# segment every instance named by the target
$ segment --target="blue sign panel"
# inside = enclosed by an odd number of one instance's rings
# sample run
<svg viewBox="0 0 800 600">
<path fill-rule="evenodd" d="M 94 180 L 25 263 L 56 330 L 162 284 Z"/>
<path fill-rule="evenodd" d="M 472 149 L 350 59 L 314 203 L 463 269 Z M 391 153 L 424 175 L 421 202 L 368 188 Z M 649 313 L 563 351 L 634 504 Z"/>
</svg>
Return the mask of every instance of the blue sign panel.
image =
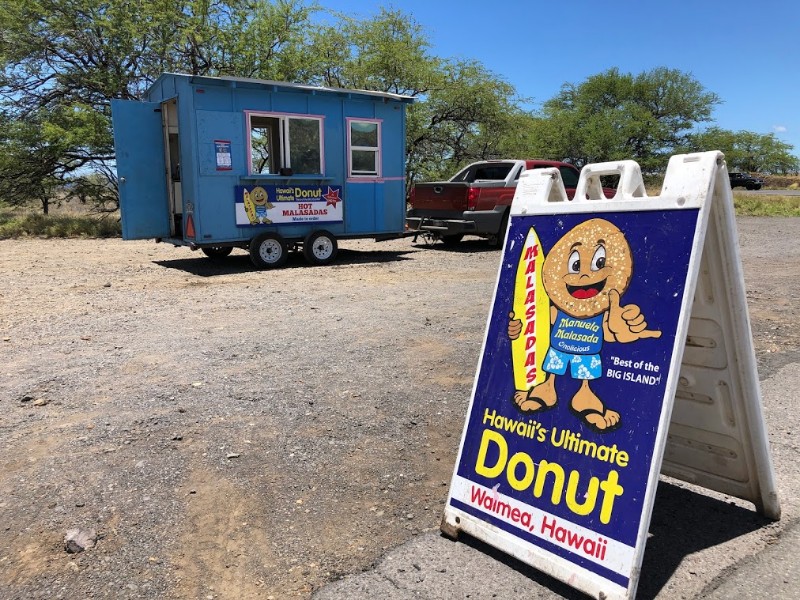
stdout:
<svg viewBox="0 0 800 600">
<path fill-rule="evenodd" d="M 556 557 L 627 589 L 633 575 L 636 548 L 659 426 L 671 365 L 700 209 L 515 216 L 509 230 L 459 460 L 450 493 L 449 505 L 517 537 L 521 544 L 535 546 L 538 553 Z"/>
<path fill-rule="evenodd" d="M 257 226 L 261 225 L 336 222 L 343 222 L 343 207 L 342 186 L 330 185 L 299 185 L 284 184 L 276 185 L 235 186 L 236 224 L 240 226 Z"/>
</svg>

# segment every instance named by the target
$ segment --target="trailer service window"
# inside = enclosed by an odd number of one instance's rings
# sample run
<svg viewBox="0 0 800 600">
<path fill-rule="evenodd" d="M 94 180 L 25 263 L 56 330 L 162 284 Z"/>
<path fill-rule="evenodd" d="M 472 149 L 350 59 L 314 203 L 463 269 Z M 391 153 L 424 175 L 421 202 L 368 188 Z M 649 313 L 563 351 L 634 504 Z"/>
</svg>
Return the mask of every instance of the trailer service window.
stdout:
<svg viewBox="0 0 800 600">
<path fill-rule="evenodd" d="M 317 117 L 280 115 L 264 113 L 249 113 L 250 173 L 255 174 L 279 174 L 282 169 L 290 169 L 293 174 L 322 174 L 322 119 Z"/>
</svg>

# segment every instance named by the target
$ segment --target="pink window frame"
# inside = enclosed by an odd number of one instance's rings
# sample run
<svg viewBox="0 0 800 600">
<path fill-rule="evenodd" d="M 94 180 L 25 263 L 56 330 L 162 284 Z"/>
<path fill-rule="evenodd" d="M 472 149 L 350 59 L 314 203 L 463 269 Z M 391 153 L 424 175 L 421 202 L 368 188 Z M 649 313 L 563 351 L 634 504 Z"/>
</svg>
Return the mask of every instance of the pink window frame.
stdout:
<svg viewBox="0 0 800 600">
<path fill-rule="evenodd" d="M 346 117 L 346 144 L 347 166 L 347 173 L 348 179 L 365 180 L 363 179 L 374 180 L 382 180 L 382 119 L 366 118 Z M 378 127 L 378 133 L 376 159 L 376 174 L 353 174 L 352 157 L 351 124 L 354 122 L 375 123 Z"/>
<path fill-rule="evenodd" d="M 252 147 L 250 133 L 251 129 L 250 122 L 250 117 L 254 115 L 259 116 L 279 118 L 283 117 L 290 118 L 305 118 L 318 120 L 320 124 L 320 158 L 321 176 L 325 176 L 326 163 L 325 158 L 325 116 L 301 113 L 278 112 L 254 110 L 245 110 L 245 137 L 247 141 L 247 169 L 249 175 L 254 175 L 252 168 Z"/>
</svg>

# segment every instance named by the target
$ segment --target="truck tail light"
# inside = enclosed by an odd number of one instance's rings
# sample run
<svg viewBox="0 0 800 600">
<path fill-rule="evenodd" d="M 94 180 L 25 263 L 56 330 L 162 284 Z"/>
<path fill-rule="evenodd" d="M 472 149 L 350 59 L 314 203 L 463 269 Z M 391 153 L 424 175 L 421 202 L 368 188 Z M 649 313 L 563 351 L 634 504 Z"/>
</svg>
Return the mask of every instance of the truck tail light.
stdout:
<svg viewBox="0 0 800 600">
<path fill-rule="evenodd" d="M 467 196 L 467 209 L 471 211 L 476 209 L 477 201 L 480 192 L 478 188 L 474 188 L 470 187 Z"/>
<path fill-rule="evenodd" d="M 409 203 L 412 207 L 414 206 L 415 196 L 415 187 L 411 186 L 413 187 L 410 189 L 408 201 Z"/>
</svg>

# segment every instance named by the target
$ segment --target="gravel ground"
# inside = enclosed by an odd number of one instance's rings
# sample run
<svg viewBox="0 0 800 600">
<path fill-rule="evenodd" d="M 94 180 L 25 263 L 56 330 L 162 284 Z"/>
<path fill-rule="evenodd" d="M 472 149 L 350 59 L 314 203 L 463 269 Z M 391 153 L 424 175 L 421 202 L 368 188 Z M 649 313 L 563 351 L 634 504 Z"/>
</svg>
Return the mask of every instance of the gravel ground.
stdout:
<svg viewBox="0 0 800 600">
<path fill-rule="evenodd" d="M 151 242 L 28 239 L 0 241 L 0 531 L 0 595 L 4 598 L 307 598 L 325 583 L 364 569 L 413 536 L 438 529 L 476 366 L 500 254 L 478 239 L 466 240 L 457 250 L 416 246 L 409 240 L 343 242 L 336 265 L 311 268 L 297 255 L 280 271 L 256 271 L 241 251 L 217 263 L 186 249 Z M 800 357 L 798 332 L 787 325 L 799 318 L 800 250 L 789 243 L 800 238 L 800 219 L 743 218 L 739 226 L 757 358 L 762 379 Z M 96 546 L 77 555 L 64 551 L 65 532 L 74 528 L 96 531 Z"/>
</svg>

